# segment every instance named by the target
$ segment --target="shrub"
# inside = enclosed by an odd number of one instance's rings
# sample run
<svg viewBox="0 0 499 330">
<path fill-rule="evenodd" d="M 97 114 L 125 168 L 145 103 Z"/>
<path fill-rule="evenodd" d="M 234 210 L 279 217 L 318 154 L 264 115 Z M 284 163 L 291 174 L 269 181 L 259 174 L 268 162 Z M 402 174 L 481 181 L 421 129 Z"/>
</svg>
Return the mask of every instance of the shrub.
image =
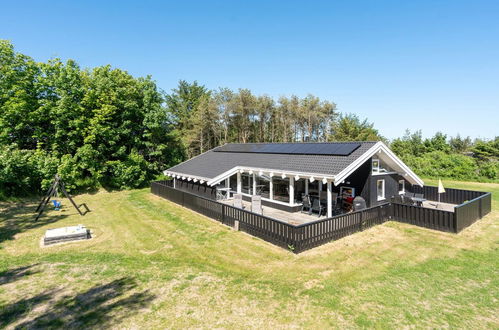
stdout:
<svg viewBox="0 0 499 330">
<path fill-rule="evenodd" d="M 107 171 L 108 179 L 103 180 L 111 187 L 121 189 L 128 189 L 141 187 L 148 182 L 149 177 L 147 173 L 149 172 L 148 168 L 148 164 L 142 156 L 133 150 L 124 161 L 111 161 L 107 162 Z"/>
</svg>

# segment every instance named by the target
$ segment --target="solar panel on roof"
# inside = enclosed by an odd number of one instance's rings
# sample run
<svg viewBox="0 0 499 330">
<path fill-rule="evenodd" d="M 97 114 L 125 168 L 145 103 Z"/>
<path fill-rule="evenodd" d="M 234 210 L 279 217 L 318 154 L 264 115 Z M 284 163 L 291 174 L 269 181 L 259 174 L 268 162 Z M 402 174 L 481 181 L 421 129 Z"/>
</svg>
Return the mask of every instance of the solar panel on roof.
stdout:
<svg viewBox="0 0 499 330">
<path fill-rule="evenodd" d="M 217 148 L 213 151 L 220 152 L 254 153 L 287 154 L 319 155 L 326 155 L 347 156 L 360 147 L 361 143 L 271 143 L 253 144 L 228 144 Z"/>
</svg>

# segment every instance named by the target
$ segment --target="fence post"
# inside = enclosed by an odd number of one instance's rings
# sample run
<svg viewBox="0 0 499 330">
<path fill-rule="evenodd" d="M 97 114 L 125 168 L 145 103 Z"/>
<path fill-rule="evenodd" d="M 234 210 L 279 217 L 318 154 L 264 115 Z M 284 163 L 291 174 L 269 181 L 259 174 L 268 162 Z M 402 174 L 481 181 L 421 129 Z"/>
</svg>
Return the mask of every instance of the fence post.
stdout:
<svg viewBox="0 0 499 330">
<path fill-rule="evenodd" d="M 361 232 L 363 229 L 362 223 L 363 221 L 363 211 L 362 211 L 358 214 L 360 214 L 359 229 Z"/>
<path fill-rule="evenodd" d="M 293 236 L 293 242 L 292 244 L 294 248 L 294 253 L 298 253 L 299 252 L 298 239 L 298 228 L 294 227 L 292 229 L 293 233 L 292 238 Z"/>
<path fill-rule="evenodd" d="M 482 216 L 482 202 L 483 198 L 480 197 L 479 200 L 479 217 L 481 220 Z"/>
</svg>

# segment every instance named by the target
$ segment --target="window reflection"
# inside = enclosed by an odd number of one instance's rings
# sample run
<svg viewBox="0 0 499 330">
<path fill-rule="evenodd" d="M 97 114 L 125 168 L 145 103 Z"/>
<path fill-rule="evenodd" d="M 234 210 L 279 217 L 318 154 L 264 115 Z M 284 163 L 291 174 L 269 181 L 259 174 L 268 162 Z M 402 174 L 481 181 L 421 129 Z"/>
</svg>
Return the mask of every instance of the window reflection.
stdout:
<svg viewBox="0 0 499 330">
<path fill-rule="evenodd" d="M 288 203 L 289 201 L 289 178 L 274 177 L 273 180 L 274 200 L 275 200 Z"/>
<path fill-rule="evenodd" d="M 256 175 L 256 195 L 259 195 L 265 198 L 270 198 L 270 179 L 271 178 L 266 175 Z"/>
</svg>

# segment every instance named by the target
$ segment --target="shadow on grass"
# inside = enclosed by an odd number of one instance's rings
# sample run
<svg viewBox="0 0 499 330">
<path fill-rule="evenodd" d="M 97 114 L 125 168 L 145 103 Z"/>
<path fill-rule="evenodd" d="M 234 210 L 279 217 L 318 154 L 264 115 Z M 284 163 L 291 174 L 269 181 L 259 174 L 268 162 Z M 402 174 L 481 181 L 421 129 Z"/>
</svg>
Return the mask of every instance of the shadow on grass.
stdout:
<svg viewBox="0 0 499 330">
<path fill-rule="evenodd" d="M 38 265 L 39 264 L 32 264 L 34 265 L 25 266 L 0 272 L 0 285 L 2 285 L 16 281 L 22 278 L 23 277 L 35 274 L 41 272 L 38 270 L 34 270 L 32 269 Z"/>
<path fill-rule="evenodd" d="M 131 278 L 126 277 L 104 284 L 95 286 L 85 292 L 74 295 L 63 294 L 61 289 L 51 289 L 28 298 L 24 298 L 9 304 L 0 307 L 0 329 L 16 323 L 15 329 L 36 328 L 52 328 L 64 326 L 74 328 L 102 328 L 107 325 L 116 324 L 121 320 L 127 318 L 133 313 L 138 313 L 140 308 L 146 307 L 155 297 L 147 290 L 126 296 L 127 292 L 136 288 L 136 282 Z M 33 310 L 37 310 L 37 315 L 30 315 Z"/>
<path fill-rule="evenodd" d="M 48 224 L 54 223 L 69 216 L 70 214 L 49 215 L 45 214 L 35 222 L 36 213 L 33 212 L 38 204 L 32 203 L 0 203 L 0 244 L 5 241 L 13 239 L 16 234 L 47 225 Z"/>
</svg>

